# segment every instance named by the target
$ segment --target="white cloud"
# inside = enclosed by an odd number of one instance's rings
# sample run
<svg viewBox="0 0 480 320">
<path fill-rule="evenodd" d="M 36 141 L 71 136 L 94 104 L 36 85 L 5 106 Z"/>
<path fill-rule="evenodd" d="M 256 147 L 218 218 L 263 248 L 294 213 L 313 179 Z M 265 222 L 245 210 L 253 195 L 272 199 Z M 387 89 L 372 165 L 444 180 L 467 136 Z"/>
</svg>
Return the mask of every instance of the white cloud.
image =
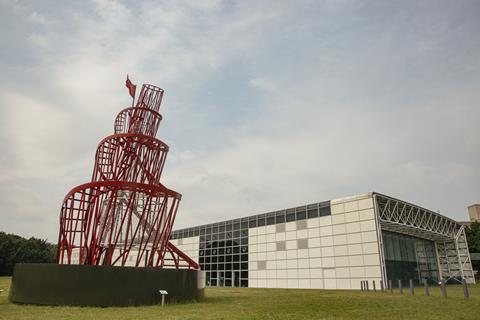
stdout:
<svg viewBox="0 0 480 320">
<path fill-rule="evenodd" d="M 41 101 L 35 100 L 31 97 L 15 93 L 6 93 L 1 100 L 3 105 L 9 106 L 2 110 L 3 120 L 5 125 L 0 129 L 13 158 L 11 163 L 2 169 L 8 171 L 0 177 L 0 181 L 5 179 L 9 182 L 14 178 L 45 178 L 49 171 L 65 163 L 67 158 L 59 158 L 58 150 L 66 147 L 68 141 L 65 136 L 58 133 L 68 131 L 70 119 L 64 110 L 53 109 Z"/>
<path fill-rule="evenodd" d="M 47 23 L 47 20 L 44 15 L 41 14 L 37 12 L 32 12 L 29 17 L 29 19 L 33 22 L 40 23 L 38 24 L 43 24 Z"/>
<path fill-rule="evenodd" d="M 266 91 L 270 93 L 274 93 L 277 89 L 277 88 L 274 83 L 270 80 L 265 78 L 258 77 L 250 80 L 249 84 L 254 87 L 259 89 L 262 90 Z"/>
</svg>

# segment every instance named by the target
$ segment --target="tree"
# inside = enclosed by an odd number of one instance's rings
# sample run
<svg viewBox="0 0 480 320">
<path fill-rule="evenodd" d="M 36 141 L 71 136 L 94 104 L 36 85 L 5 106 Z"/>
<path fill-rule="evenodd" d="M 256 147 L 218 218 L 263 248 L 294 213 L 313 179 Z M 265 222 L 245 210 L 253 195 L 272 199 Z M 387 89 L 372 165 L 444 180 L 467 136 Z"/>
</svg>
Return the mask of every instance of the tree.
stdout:
<svg viewBox="0 0 480 320">
<path fill-rule="evenodd" d="M 476 253 L 480 252 L 480 221 L 475 221 L 477 222 L 472 223 L 470 227 L 465 229 L 468 244 L 470 253 L 471 252 L 476 252 Z"/>
<path fill-rule="evenodd" d="M 14 234 L 7 234 L 3 232 L 0 232 L 0 276 L 7 276 L 12 275 L 15 263 L 52 263 L 55 259 L 56 246 L 49 243 L 45 240 L 32 237 L 29 240 Z"/>
</svg>

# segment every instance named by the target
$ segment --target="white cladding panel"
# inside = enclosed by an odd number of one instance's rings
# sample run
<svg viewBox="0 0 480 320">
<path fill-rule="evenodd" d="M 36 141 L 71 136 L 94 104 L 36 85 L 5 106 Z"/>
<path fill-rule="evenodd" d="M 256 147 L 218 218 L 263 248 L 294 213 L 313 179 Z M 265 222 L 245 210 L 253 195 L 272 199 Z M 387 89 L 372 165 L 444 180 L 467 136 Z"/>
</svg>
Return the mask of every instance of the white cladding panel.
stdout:
<svg viewBox="0 0 480 320">
<path fill-rule="evenodd" d="M 185 253 L 193 260 L 198 263 L 199 261 L 199 249 L 200 237 L 198 236 L 193 236 L 195 237 L 190 237 L 179 239 L 174 239 L 170 240 L 171 243 Z"/>
<path fill-rule="evenodd" d="M 379 283 L 381 276 L 380 258 L 372 193 L 363 195 L 331 201 L 331 216 L 327 216 L 292 222 L 249 229 L 249 287 L 270 288 L 301 288 L 324 289 L 359 289 L 361 280 L 375 281 Z M 267 265 L 265 270 L 258 270 L 258 265 Z"/>
</svg>

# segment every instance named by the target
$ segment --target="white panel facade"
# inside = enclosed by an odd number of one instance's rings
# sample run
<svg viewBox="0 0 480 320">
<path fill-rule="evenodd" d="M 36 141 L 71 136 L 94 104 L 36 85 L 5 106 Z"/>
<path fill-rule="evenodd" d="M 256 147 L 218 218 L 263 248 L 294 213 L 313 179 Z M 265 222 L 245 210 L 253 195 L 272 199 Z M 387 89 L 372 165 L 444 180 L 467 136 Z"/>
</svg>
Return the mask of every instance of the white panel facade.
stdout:
<svg viewBox="0 0 480 320">
<path fill-rule="evenodd" d="M 200 237 L 198 236 L 194 236 L 192 237 L 188 237 L 180 239 L 174 239 L 170 240 L 171 243 L 185 253 L 193 260 L 198 263 L 199 261 L 199 249 Z"/>
<path fill-rule="evenodd" d="M 273 225 L 258 227 L 249 229 L 249 287 L 270 288 L 341 289 L 359 289 L 361 280 L 374 280 L 378 283 L 381 279 L 381 273 L 379 247 L 372 195 L 366 194 L 360 196 L 335 200 L 331 200 L 331 215 Z"/>
</svg>

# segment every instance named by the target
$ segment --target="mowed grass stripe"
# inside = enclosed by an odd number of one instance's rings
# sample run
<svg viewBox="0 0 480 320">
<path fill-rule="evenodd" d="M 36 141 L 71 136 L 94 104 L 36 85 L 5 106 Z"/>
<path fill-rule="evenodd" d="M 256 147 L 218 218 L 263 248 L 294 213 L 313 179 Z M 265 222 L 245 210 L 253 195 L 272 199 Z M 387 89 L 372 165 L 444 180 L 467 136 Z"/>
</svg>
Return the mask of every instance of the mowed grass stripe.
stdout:
<svg viewBox="0 0 480 320">
<path fill-rule="evenodd" d="M 448 286 L 448 300 L 442 298 L 438 287 L 431 287 L 431 297 L 424 296 L 422 287 L 417 288 L 414 297 L 407 292 L 401 296 L 396 289 L 393 295 L 389 293 L 333 290 L 305 290 L 233 288 L 206 289 L 206 299 L 199 303 L 182 303 L 165 307 L 155 306 L 115 308 L 104 308 L 21 305 L 11 304 L 7 299 L 11 279 L 7 277 L 0 277 L 0 289 L 4 289 L 0 297 L 0 319 L 390 319 L 480 319 L 480 286 L 470 286 L 471 300 L 464 300 L 462 286 L 452 285 Z"/>
</svg>

